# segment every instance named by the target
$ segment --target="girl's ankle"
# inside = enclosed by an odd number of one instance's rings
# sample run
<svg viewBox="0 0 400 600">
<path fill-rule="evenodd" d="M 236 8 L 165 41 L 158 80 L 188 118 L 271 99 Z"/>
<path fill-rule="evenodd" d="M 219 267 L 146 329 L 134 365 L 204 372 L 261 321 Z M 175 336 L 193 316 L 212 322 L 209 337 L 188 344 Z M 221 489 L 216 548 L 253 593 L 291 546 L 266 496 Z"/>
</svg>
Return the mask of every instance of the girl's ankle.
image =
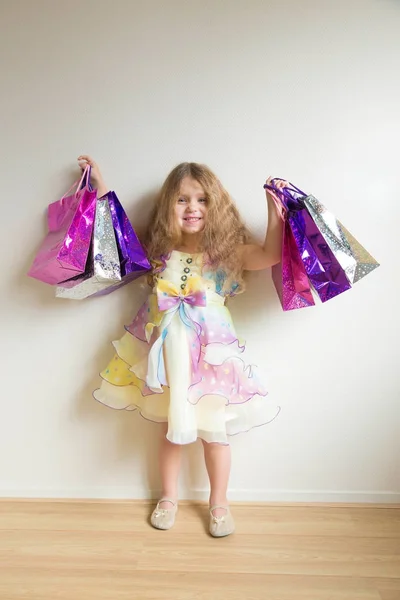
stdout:
<svg viewBox="0 0 400 600">
<path fill-rule="evenodd" d="M 216 506 L 227 507 L 229 506 L 229 502 L 226 496 L 225 497 L 221 497 L 215 496 L 217 497 L 210 496 L 209 502 L 209 506 L 211 507 Z"/>
<path fill-rule="evenodd" d="M 177 495 L 162 494 L 159 501 L 159 508 L 164 509 L 172 509 L 176 506 L 177 502 Z"/>
</svg>

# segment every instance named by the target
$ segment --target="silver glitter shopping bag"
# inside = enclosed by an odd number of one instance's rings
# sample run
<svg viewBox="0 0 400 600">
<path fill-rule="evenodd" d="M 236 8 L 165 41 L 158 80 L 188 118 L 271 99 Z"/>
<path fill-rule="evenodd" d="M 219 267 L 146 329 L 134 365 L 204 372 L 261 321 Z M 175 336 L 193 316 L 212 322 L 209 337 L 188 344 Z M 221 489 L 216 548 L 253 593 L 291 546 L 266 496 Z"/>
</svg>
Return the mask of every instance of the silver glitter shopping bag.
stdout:
<svg viewBox="0 0 400 600">
<path fill-rule="evenodd" d="M 347 278 L 352 285 L 367 275 L 380 265 L 355 238 L 350 233 L 314 196 L 310 195 L 303 198 L 306 208 L 340 265 L 344 270 Z"/>
<path fill-rule="evenodd" d="M 80 300 L 93 295 L 121 281 L 121 270 L 118 250 L 108 198 L 108 195 L 97 200 L 94 226 L 91 250 L 88 259 L 85 274 L 68 280 L 62 283 L 56 290 L 56 297 Z"/>
</svg>

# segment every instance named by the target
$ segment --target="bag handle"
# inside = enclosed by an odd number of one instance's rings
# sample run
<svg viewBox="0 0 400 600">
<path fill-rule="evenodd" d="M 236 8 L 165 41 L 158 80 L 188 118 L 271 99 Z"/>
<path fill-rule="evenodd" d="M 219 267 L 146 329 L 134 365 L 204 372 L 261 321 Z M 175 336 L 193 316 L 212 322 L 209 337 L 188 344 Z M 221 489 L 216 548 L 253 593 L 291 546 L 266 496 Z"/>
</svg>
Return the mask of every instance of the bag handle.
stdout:
<svg viewBox="0 0 400 600">
<path fill-rule="evenodd" d="M 68 196 L 72 189 L 76 187 L 75 196 L 78 192 L 78 191 L 84 187 L 89 187 L 87 188 L 91 191 L 90 179 L 91 171 L 91 166 L 87 165 L 84 170 L 81 179 L 74 182 L 67 192 L 62 196 L 61 200 Z"/>
<path fill-rule="evenodd" d="M 263 186 L 265 190 L 269 190 L 272 198 L 275 204 L 275 206 L 280 217 L 284 222 L 285 218 L 285 215 L 287 211 L 287 207 L 285 202 L 279 197 L 278 192 L 281 191 L 277 189 L 273 186 L 270 186 L 266 184 Z"/>
<path fill-rule="evenodd" d="M 273 192 L 272 196 L 276 204 L 276 199 L 273 194 L 276 194 L 281 204 L 287 212 L 289 210 L 288 201 L 297 201 L 298 199 L 293 197 L 293 193 L 298 194 L 303 197 L 308 196 L 304 192 L 286 180 L 281 178 L 273 178 L 269 184 L 264 184 L 264 189 L 267 189 Z M 280 181 L 289 184 L 279 189 L 273 182 Z"/>
<path fill-rule="evenodd" d="M 288 208 L 287 201 L 292 198 L 290 196 L 286 191 L 286 188 L 279 188 L 273 184 L 277 180 L 286 182 L 286 180 L 281 179 L 277 178 L 273 178 L 270 183 L 263 186 L 265 190 L 269 190 L 274 201 L 283 219 L 282 208 L 283 208 L 285 214 L 289 210 Z"/>
<path fill-rule="evenodd" d="M 282 181 L 288 184 L 284 189 L 294 191 L 304 197 L 305 196 L 307 196 L 307 194 L 290 182 L 284 179 L 280 178 L 275 178 L 271 180 L 273 181 L 272 182 L 278 181 Z"/>
<path fill-rule="evenodd" d="M 296 193 L 302 196 L 303 197 L 307 196 L 307 194 L 290 182 L 284 179 L 280 178 L 273 178 L 270 183 L 270 187 L 279 192 L 286 193 L 287 196 L 287 194 L 286 189 L 289 193 L 291 191 Z M 282 188 L 277 188 L 274 184 L 275 181 L 280 181 L 286 183 L 287 185 Z M 264 184 L 264 188 L 268 188 L 268 184 Z M 293 199 L 291 195 L 291 199 Z"/>
</svg>

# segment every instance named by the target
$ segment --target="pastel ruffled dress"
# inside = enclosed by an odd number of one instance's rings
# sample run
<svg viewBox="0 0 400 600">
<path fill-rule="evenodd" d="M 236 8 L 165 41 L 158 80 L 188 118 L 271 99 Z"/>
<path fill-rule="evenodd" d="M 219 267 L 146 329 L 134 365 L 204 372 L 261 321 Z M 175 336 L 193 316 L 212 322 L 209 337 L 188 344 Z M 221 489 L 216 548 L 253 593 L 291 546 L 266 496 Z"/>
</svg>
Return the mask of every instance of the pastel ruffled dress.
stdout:
<svg viewBox="0 0 400 600">
<path fill-rule="evenodd" d="M 228 437 L 271 421 L 271 411 L 266 400 L 267 390 L 258 377 L 254 366 L 245 364 L 245 347 L 240 344 L 233 325 L 230 313 L 225 304 L 221 272 L 205 271 L 202 254 L 188 254 L 173 250 L 166 262 L 164 270 L 157 276 L 153 290 L 122 338 L 114 343 L 115 356 L 101 374 L 102 384 L 94 393 L 95 399 L 114 409 L 139 410 L 143 418 L 156 422 L 168 422 L 167 438 L 175 444 L 188 444 L 200 437 L 207 442 L 228 443 Z"/>
</svg>

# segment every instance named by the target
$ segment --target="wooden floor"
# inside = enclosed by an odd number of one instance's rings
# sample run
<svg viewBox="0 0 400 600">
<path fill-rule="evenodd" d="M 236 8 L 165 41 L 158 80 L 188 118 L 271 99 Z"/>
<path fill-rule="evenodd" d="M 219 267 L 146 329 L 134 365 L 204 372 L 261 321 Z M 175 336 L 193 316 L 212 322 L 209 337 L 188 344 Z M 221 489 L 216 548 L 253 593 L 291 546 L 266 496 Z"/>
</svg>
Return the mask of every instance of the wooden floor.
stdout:
<svg viewBox="0 0 400 600">
<path fill-rule="evenodd" d="M 2 500 L 0 504 L 0 600 L 7 600 L 225 600 L 400 600 L 400 507 L 382 507 L 233 505 L 237 532 L 228 538 L 214 539 L 207 535 L 207 511 L 204 505 L 181 504 L 175 528 L 166 532 L 155 531 L 148 522 L 151 505 L 136 502 L 14 501 Z"/>
</svg>

